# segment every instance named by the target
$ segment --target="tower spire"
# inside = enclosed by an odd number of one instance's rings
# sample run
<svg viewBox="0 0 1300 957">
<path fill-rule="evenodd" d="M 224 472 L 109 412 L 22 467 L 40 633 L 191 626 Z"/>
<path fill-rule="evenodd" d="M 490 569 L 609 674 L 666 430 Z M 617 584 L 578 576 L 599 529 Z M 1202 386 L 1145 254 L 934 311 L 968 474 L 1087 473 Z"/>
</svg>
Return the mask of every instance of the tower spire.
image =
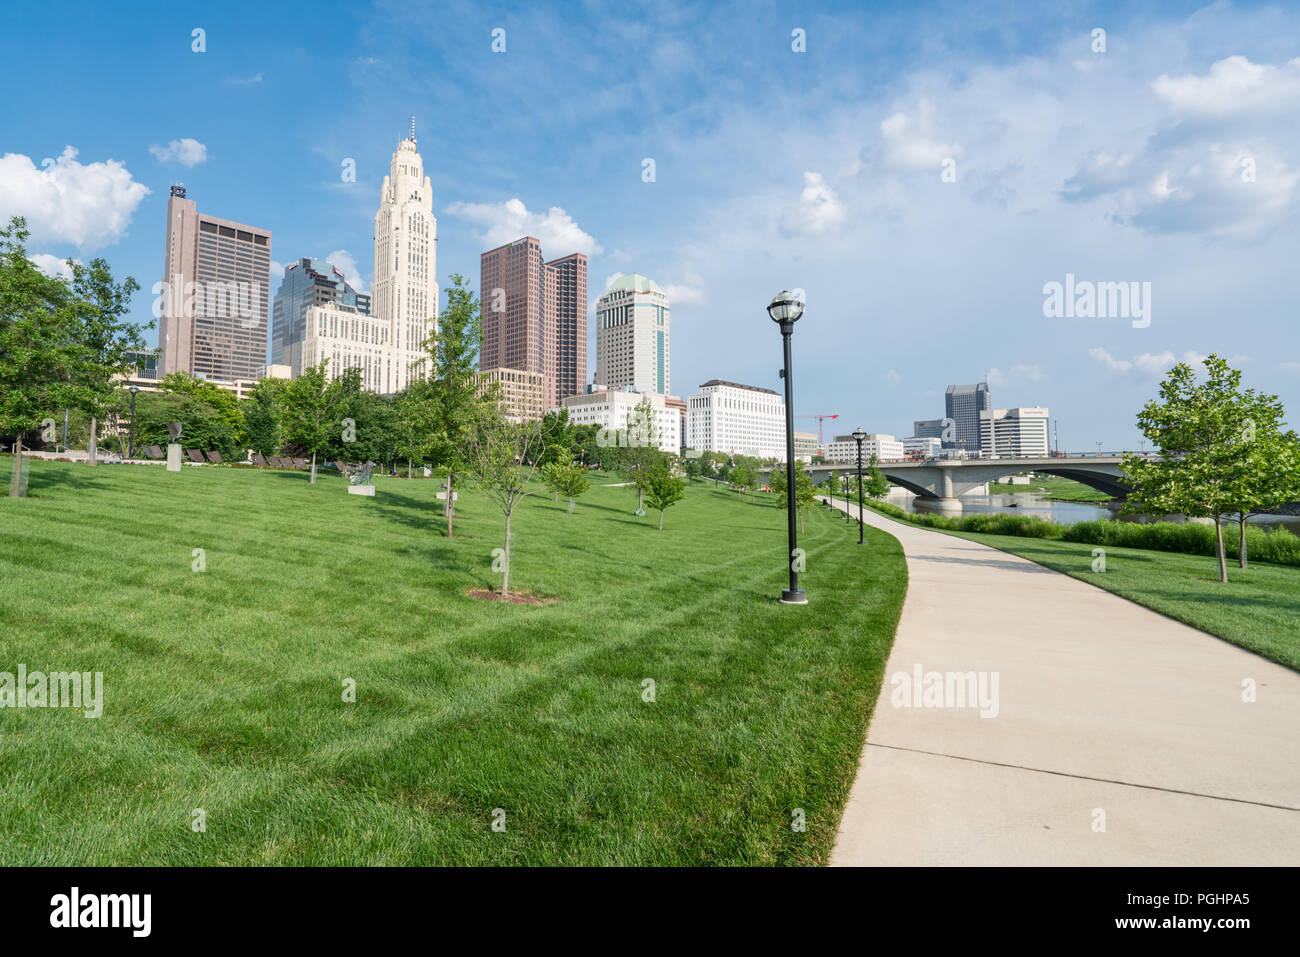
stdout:
<svg viewBox="0 0 1300 957">
<path fill-rule="evenodd" d="M 412 114 L 410 118 L 410 129 L 409 138 L 412 143 L 416 143 L 415 126 L 415 118 Z"/>
</svg>

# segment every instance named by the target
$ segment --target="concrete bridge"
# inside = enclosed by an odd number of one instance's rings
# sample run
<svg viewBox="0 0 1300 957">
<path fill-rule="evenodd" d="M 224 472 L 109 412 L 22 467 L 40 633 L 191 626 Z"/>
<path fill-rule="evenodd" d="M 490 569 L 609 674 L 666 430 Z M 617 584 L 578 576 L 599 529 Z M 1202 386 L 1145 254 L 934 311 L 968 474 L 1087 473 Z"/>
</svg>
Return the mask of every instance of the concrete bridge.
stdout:
<svg viewBox="0 0 1300 957">
<path fill-rule="evenodd" d="M 1117 499 L 1127 498 L 1129 488 L 1123 483 L 1122 456 L 1077 456 L 1073 457 L 1025 457 L 990 459 L 950 459 L 877 463 L 877 467 L 892 484 L 907 489 L 918 496 L 916 507 L 939 512 L 961 512 L 960 497 L 1000 477 L 1030 471 L 1071 479 L 1099 490 Z M 823 484 L 833 470 L 843 476 L 857 473 L 856 463 L 820 463 L 806 467 L 815 485 Z M 771 469 L 762 469 L 759 474 L 766 478 Z"/>
</svg>

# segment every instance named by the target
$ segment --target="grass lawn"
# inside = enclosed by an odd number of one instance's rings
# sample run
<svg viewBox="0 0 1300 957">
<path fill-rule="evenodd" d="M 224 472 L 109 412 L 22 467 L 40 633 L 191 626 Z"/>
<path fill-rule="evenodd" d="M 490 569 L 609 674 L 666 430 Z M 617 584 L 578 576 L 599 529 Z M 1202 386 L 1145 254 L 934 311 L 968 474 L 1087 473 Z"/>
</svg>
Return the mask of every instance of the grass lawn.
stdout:
<svg viewBox="0 0 1300 957">
<path fill-rule="evenodd" d="M 1048 499 L 1069 502 L 1093 502 L 1102 503 L 1110 501 L 1112 497 L 1105 493 L 1073 480 L 1051 476 L 1042 475 L 1033 477 L 1028 485 L 1014 485 L 990 482 L 990 494 L 999 495 L 1037 493 Z"/>
<path fill-rule="evenodd" d="M 0 709 L 0 864 L 819 864 L 827 859 L 855 769 L 906 589 L 906 566 L 896 540 L 869 528 L 870 548 L 857 548 L 856 530 L 822 507 L 807 510 L 805 608 L 775 602 L 785 582 L 785 513 L 697 483 L 655 531 L 656 514 L 634 517 L 635 490 L 594 485 L 570 516 L 546 495 L 530 496 L 515 514 L 512 586 L 555 601 L 533 606 L 475 600 L 466 592 L 500 584 L 490 565 L 505 523 L 482 496 L 460 494 L 456 540 L 445 539 L 436 481 L 376 478 L 376 499 L 349 496 L 336 475 L 309 486 L 306 474 L 207 467 L 170 474 L 160 467 L 99 466 L 31 461 L 30 499 L 0 502 L 0 671 L 103 671 L 104 715 L 92 720 L 71 709 Z M 12 460 L 0 457 L 0 489 L 6 489 Z M 193 810 L 206 812 L 206 832 L 191 829 Z M 796 807 L 806 813 L 807 831 L 791 830 Z M 348 678 L 356 681 L 356 703 L 341 700 Z M 205 549 L 206 571 L 193 571 L 196 548 Z M 646 678 L 655 681 L 655 702 L 642 701 Z M 505 831 L 492 830 L 495 808 L 504 809 Z"/>
<path fill-rule="evenodd" d="M 1103 588 L 1300 672 L 1300 568 L 1252 562 L 1245 571 L 1230 563 L 1228 585 L 1218 583 L 1216 558 L 1160 551 L 1106 547 L 1106 572 L 1092 572 L 1092 545 L 1012 536 L 954 532 L 946 532 L 1007 551 Z"/>
</svg>

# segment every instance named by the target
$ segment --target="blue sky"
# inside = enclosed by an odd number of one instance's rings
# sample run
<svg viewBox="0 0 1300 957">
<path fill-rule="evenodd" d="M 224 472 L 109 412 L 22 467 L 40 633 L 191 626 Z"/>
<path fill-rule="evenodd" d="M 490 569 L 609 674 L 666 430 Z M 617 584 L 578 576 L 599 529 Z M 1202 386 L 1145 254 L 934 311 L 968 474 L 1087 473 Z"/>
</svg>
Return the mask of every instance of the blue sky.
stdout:
<svg viewBox="0 0 1300 957">
<path fill-rule="evenodd" d="M 673 296 L 673 392 L 684 396 L 713 376 L 779 388 L 780 339 L 763 306 L 780 288 L 805 288 L 809 306 L 795 333 L 797 414 L 841 412 L 839 426 L 910 435 L 912 419 L 942 416 L 945 385 L 989 378 L 995 406 L 1049 405 L 1067 450 L 1137 447 L 1133 416 L 1172 362 L 1219 351 L 1245 370 L 1246 383 L 1279 394 L 1300 422 L 1300 345 L 1293 283 L 1300 251 L 1300 10 L 1269 4 L 974 4 L 598 4 L 318 3 L 309 5 L 172 3 L 26 5 L 6 12 L 8 94 L 0 121 L 0 215 L 27 214 L 38 262 L 101 256 L 143 284 L 134 312 L 147 320 L 161 267 L 167 186 L 183 180 L 202 211 L 272 229 L 275 261 L 328 256 L 368 286 L 372 278 L 372 219 L 390 155 L 413 112 L 439 224 L 438 281 L 460 271 L 477 287 L 479 251 L 528 232 L 541 237 L 547 257 L 588 252 L 592 301 L 612 275 L 637 271 L 656 279 Z M 1151 323 L 1043 316 L 1044 286 L 1071 273 L 1082 280 L 1151 282 Z M 492 53 L 492 29 L 505 29 L 506 52 Z M 206 52 L 192 52 L 192 29 L 206 30 Z M 356 183 L 341 181 L 346 159 L 355 160 Z M 655 160 L 655 181 L 643 182 L 643 159 Z M 794 29 L 805 32 L 806 52 L 792 50 Z"/>
</svg>

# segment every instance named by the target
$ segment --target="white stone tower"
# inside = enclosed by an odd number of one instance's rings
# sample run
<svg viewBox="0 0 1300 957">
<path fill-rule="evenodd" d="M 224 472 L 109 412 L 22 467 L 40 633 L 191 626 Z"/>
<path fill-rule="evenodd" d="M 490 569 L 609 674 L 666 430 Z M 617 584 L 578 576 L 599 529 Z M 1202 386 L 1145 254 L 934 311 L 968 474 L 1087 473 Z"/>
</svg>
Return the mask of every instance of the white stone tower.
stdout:
<svg viewBox="0 0 1300 957">
<path fill-rule="evenodd" d="M 374 228 L 374 284 L 372 292 L 372 314 L 388 323 L 388 340 L 393 349 L 392 368 L 384 370 L 385 392 L 396 392 L 423 374 L 422 368 L 427 356 L 422 344 L 437 327 L 439 287 L 436 281 L 436 256 L 437 224 L 433 213 L 431 180 L 424 175 L 422 159 L 416 147 L 414 116 L 408 138 L 399 143 L 391 161 L 390 174 L 384 178 Z"/>
</svg>

